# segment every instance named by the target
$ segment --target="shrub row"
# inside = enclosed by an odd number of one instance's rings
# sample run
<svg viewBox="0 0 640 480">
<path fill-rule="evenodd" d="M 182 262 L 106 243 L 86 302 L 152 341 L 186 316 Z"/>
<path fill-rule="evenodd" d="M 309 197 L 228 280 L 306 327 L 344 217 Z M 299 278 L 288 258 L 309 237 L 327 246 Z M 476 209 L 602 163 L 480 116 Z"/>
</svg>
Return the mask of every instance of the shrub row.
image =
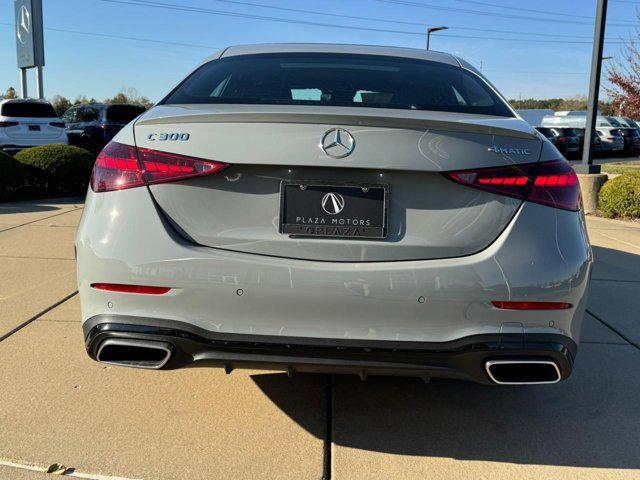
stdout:
<svg viewBox="0 0 640 480">
<path fill-rule="evenodd" d="M 30 148 L 20 151 L 13 157 L 0 151 L 0 198 L 22 198 L 37 196 L 69 194 L 75 195 L 82 193 L 86 190 L 95 159 L 95 155 L 88 151 L 74 146 L 59 144 L 54 144 Z"/>
<path fill-rule="evenodd" d="M 620 176 L 607 181 L 600 190 L 598 201 L 598 207 L 606 218 L 615 218 L 636 219 L 640 218 L 640 174 L 624 174 Z"/>
</svg>

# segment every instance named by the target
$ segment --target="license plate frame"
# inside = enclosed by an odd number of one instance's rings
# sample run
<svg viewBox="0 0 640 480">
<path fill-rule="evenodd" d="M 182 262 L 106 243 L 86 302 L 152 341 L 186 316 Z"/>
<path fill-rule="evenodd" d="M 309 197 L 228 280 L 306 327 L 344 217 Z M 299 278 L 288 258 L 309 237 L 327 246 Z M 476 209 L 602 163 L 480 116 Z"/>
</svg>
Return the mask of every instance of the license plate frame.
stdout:
<svg viewBox="0 0 640 480">
<path fill-rule="evenodd" d="M 310 181 L 301 181 L 282 181 L 280 187 L 279 233 L 288 235 L 292 238 L 308 238 L 366 240 L 383 240 L 387 238 L 388 230 L 389 185 L 385 184 L 371 184 L 373 183 Z M 319 215 L 314 214 L 319 211 L 318 207 L 329 193 L 340 194 L 344 198 L 344 194 L 353 202 L 356 195 L 356 203 L 360 203 L 359 211 L 363 211 L 363 202 L 376 207 L 375 218 L 349 218 L 344 215 L 350 214 L 339 215 L 347 207 L 345 199 L 342 210 L 337 214 L 327 214 L 323 207 Z M 303 223 L 291 223 L 287 217 L 288 210 L 287 197 L 292 187 L 297 187 L 300 191 L 315 192 L 314 199 L 321 203 L 314 203 L 315 212 L 309 212 L 309 222 Z M 364 224 L 346 224 L 354 221 L 364 221 Z M 367 197 L 365 202 L 358 198 L 363 196 Z M 337 224 L 331 223 L 335 218 Z M 312 197 L 307 193 L 310 202 Z M 371 225 L 365 224 L 368 219 Z M 320 222 L 324 217 L 325 223 Z M 319 194 L 323 196 L 318 200 Z M 381 199 L 375 198 L 381 195 Z M 298 205 L 294 208 L 300 209 Z M 346 223 L 341 223 L 341 219 Z"/>
</svg>

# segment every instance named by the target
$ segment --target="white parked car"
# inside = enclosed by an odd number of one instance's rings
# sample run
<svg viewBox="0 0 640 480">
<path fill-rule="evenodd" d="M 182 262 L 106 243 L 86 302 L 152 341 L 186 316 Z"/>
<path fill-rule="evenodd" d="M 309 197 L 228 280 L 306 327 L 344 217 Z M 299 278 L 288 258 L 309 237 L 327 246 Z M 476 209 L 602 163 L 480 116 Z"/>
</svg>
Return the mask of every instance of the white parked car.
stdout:
<svg viewBox="0 0 640 480">
<path fill-rule="evenodd" d="M 597 127 L 596 131 L 599 137 L 602 142 L 603 147 L 603 151 L 618 152 L 622 152 L 624 149 L 624 138 L 621 133 L 621 128 L 603 127 Z"/>
<path fill-rule="evenodd" d="M 0 102 L 0 150 L 12 152 L 35 146 L 58 143 L 68 143 L 64 122 L 59 118 L 51 104 L 43 100 L 25 99 L 8 99 Z"/>
</svg>

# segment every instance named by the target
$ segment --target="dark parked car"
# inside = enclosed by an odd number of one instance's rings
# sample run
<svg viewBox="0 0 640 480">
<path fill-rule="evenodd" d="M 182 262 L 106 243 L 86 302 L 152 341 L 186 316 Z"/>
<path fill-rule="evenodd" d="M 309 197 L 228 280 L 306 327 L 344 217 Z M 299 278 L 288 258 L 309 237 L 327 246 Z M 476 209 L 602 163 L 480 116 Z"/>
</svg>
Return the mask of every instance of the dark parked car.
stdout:
<svg viewBox="0 0 640 480">
<path fill-rule="evenodd" d="M 637 154 L 640 150 L 640 135 L 636 129 L 630 128 L 621 128 L 620 131 L 623 137 L 624 141 L 624 148 L 623 152 L 626 154 Z"/>
<path fill-rule="evenodd" d="M 551 128 L 547 127 L 536 127 L 536 130 L 546 137 L 549 141 L 555 145 L 556 145 L 557 136 L 556 135 L 552 130 Z"/>
<path fill-rule="evenodd" d="M 576 128 L 552 127 L 538 127 L 537 130 L 551 140 L 565 157 L 571 157 L 578 156 L 582 148 L 582 145 L 584 141 L 584 133 L 579 131 L 582 129 Z M 549 135 L 553 136 L 552 140 Z"/>
<path fill-rule="evenodd" d="M 83 104 L 74 106 L 67 110 L 62 117 L 66 125 L 69 144 L 78 146 L 93 151 L 98 152 L 127 124 L 146 110 L 144 106 L 132 104 L 96 104 Z"/>
</svg>

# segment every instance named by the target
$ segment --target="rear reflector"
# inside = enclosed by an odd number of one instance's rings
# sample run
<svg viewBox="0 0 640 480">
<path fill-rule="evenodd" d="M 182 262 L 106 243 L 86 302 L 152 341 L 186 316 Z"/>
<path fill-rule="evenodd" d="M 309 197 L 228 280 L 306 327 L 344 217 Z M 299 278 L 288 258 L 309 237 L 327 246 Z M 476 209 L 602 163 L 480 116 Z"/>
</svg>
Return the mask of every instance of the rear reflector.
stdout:
<svg viewBox="0 0 640 480">
<path fill-rule="evenodd" d="M 562 209 L 576 211 L 580 209 L 580 190 L 577 177 L 570 165 L 565 159 L 556 161 L 492 168 L 468 170 L 444 173 L 452 180 L 468 186 L 512 197 Z"/>
<path fill-rule="evenodd" d="M 114 142 L 110 142 L 102 151 L 96 160 L 92 174 L 91 185 L 92 190 L 96 192 L 103 192 L 181 180 L 194 177 L 212 174 L 220 171 L 228 166 L 228 164 L 209 160 L 200 159 L 182 155 L 135 147 Z"/>
<path fill-rule="evenodd" d="M 494 301 L 491 302 L 493 306 L 500 309 L 515 310 L 559 310 L 568 309 L 572 306 L 570 303 L 558 302 L 542 302 L 520 301 Z"/>
<path fill-rule="evenodd" d="M 140 294 L 155 295 L 161 295 L 168 292 L 172 289 L 168 287 L 145 286 L 137 285 L 118 284 L 104 283 L 95 283 L 90 286 L 96 289 L 115 292 Z"/>
</svg>

